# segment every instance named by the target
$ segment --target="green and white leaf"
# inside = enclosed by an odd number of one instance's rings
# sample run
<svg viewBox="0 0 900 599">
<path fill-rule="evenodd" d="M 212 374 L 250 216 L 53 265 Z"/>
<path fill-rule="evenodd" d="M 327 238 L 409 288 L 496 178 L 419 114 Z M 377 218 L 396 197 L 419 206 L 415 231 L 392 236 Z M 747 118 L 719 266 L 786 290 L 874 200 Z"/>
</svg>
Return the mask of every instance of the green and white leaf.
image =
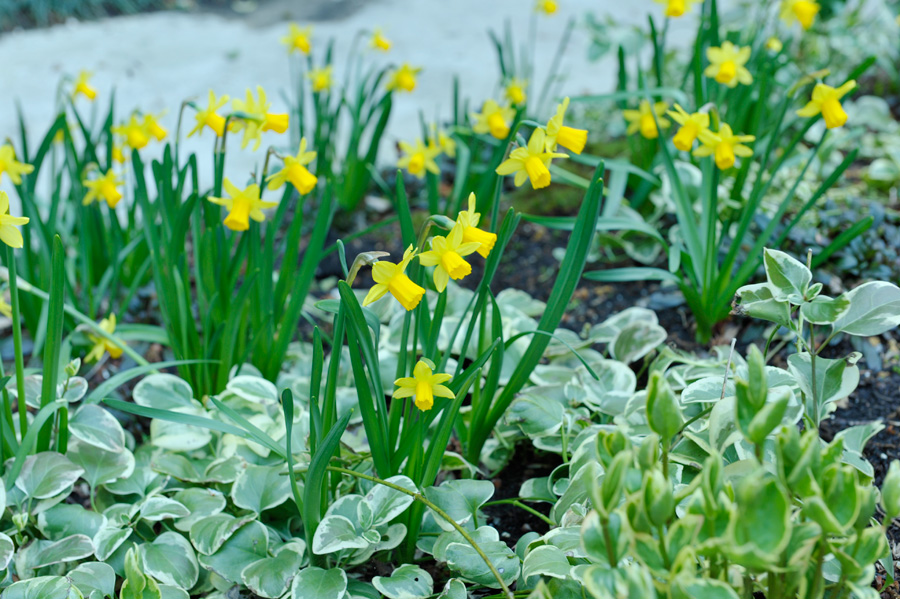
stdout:
<svg viewBox="0 0 900 599">
<path fill-rule="evenodd" d="M 199 576 L 199 568 L 197 558 L 193 548 L 188 540 L 178 533 L 169 531 L 163 533 L 150 543 L 144 543 L 138 547 L 145 573 L 164 584 L 177 586 L 183 589 L 190 589 L 196 584 Z"/>
<path fill-rule="evenodd" d="M 264 558 L 247 566 L 241 573 L 241 578 L 245 586 L 258 595 L 266 598 L 275 599 L 281 597 L 287 590 L 302 564 L 305 551 L 305 542 L 297 540 L 286 544 L 279 548 L 273 557 Z"/>
<path fill-rule="evenodd" d="M 291 599 L 342 599 L 347 590 L 347 577 L 344 571 L 338 568 L 327 570 L 316 567 L 310 567 L 303 570 L 294 578 L 291 590 Z"/>
<path fill-rule="evenodd" d="M 228 538 L 213 555 L 200 555 L 199 560 L 200 564 L 233 583 L 241 582 L 241 574 L 247 566 L 268 556 L 268 529 L 256 519 L 247 523 Z M 210 517 L 216 518 L 221 515 Z"/>
<path fill-rule="evenodd" d="M 413 564 L 404 564 L 393 571 L 390 577 L 375 576 L 372 580 L 373 586 L 388 599 L 423 599 L 432 595 L 434 591 L 432 578 L 429 573 Z"/>
<path fill-rule="evenodd" d="M 276 467 L 249 465 L 238 477 L 234 484 L 231 495 L 234 503 L 239 507 L 259 513 L 282 504 L 290 498 L 292 493 L 289 478 Z"/>
<path fill-rule="evenodd" d="M 22 468 L 15 482 L 15 486 L 21 490 L 28 498 L 37 499 L 49 498 L 57 495 L 74 484 L 84 471 L 65 456 L 55 452 L 47 451 L 28 456 L 25 460 Z"/>
</svg>

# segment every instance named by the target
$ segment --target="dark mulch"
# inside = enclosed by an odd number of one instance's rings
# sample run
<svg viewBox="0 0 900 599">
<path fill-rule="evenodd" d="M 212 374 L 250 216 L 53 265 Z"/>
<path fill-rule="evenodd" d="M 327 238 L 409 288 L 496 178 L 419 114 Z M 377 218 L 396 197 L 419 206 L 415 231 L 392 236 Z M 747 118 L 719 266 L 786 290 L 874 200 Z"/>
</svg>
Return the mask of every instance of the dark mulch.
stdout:
<svg viewBox="0 0 900 599">
<path fill-rule="evenodd" d="M 538 450 L 529 442 L 518 444 L 510 463 L 493 480 L 495 491 L 492 501 L 504 500 L 519 497 L 521 485 L 529 479 L 549 476 L 561 462 L 561 458 L 554 454 Z M 543 534 L 549 531 L 549 525 L 538 517 L 512 504 L 488 505 L 484 510 L 489 520 L 489 524 L 501 532 L 501 539 L 514 549 L 519 539 L 528 532 Z M 552 505 L 542 502 L 535 503 L 527 502 L 528 506 L 548 516 Z"/>
</svg>

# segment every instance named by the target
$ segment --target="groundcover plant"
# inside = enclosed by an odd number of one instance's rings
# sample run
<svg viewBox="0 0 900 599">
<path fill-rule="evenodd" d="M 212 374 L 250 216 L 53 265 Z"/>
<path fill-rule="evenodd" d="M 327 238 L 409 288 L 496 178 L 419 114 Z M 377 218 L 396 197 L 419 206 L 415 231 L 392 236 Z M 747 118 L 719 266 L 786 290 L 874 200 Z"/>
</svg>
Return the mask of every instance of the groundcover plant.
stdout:
<svg viewBox="0 0 900 599">
<path fill-rule="evenodd" d="M 493 97 L 465 98 L 454 80 L 450 119 L 422 122 L 419 137 L 398 142 L 396 162 L 384 152 L 395 95 L 414 93 L 427 68 L 390 59 L 393 44 L 384 30 L 362 31 L 339 65 L 333 43 L 316 38 L 312 26 L 286 25 L 290 93 L 277 97 L 258 86 L 233 97 L 212 89 L 175 107 L 176 127 L 168 132 L 157 114 L 122 108 L 84 72 L 62 79 L 53 125 L 31 146 L 26 123 L 0 146 L 0 176 L 15 192 L 0 192 L 3 358 L 0 362 L 0 597 L 7 599 L 363 598 L 422 599 L 434 597 L 875 599 L 896 588 L 891 529 L 900 512 L 900 463 L 874 467 L 865 445 L 896 423 L 864 420 L 834 432 L 831 417 L 860 399 L 864 378 L 889 380 L 894 408 L 900 397 L 900 288 L 896 285 L 897 201 L 897 45 L 873 45 L 900 25 L 881 1 L 751 3 L 723 13 L 715 0 L 658 0 L 647 5 L 648 28 L 637 30 L 589 19 L 597 55 L 617 51 L 619 89 L 605 96 L 569 96 L 559 68 L 575 24 L 568 23 L 548 72 L 539 72 L 531 49 L 544 18 L 558 18 L 556 1 L 533 3 L 530 31 L 490 31 L 500 71 Z M 681 18 L 697 25 L 692 45 L 666 48 L 670 23 Z M 253 173 L 231 166 L 228 156 L 239 144 L 259 157 Z M 619 294 L 618 309 L 595 312 L 591 294 Z M 849 42 L 864 18 L 876 55 Z M 182 142 L 197 135 L 209 141 L 211 153 L 187 152 Z M 390 206 L 387 216 L 373 211 L 371 195 Z"/>
</svg>

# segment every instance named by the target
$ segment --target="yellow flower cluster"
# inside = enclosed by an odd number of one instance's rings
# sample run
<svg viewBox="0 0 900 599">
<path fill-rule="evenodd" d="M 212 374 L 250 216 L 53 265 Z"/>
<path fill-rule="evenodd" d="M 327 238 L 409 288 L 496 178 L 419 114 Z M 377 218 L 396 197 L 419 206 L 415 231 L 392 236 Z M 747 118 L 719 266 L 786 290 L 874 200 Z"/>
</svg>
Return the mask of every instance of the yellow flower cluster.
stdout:
<svg viewBox="0 0 900 599">
<path fill-rule="evenodd" d="M 485 259 L 493 248 L 497 238 L 496 234 L 478 228 L 481 216 L 475 209 L 476 199 L 474 194 L 470 194 L 468 201 L 468 209 L 460 212 L 450 232 L 445 236 L 436 236 L 431 239 L 430 250 L 420 253 L 411 245 L 405 250 L 402 260 L 397 264 L 386 261 L 379 261 L 373 265 L 372 271 L 375 284 L 369 291 L 363 301 L 364 306 L 371 304 L 389 293 L 408 311 L 413 309 L 418 305 L 425 293 L 425 289 L 410 279 L 406 271 L 413 258 L 418 257 L 420 265 L 427 267 L 434 267 L 433 278 L 434 285 L 438 292 L 444 292 L 450 279 L 460 280 L 472 273 L 471 265 L 463 258 L 477 252 Z"/>
<path fill-rule="evenodd" d="M 164 140 L 168 133 L 166 129 L 161 126 L 158 120 L 159 117 L 149 114 L 140 115 L 136 114 L 132 114 L 128 121 L 112 128 L 112 132 L 116 135 L 120 137 L 124 145 L 134 150 L 140 150 L 147 146 L 151 139 L 156 139 L 158 142 Z"/>
<path fill-rule="evenodd" d="M 566 158 L 566 154 L 557 151 L 560 146 L 576 154 L 581 154 L 586 144 L 588 131 L 569 127 L 564 124 L 565 115 L 569 105 L 569 100 L 567 96 L 558 107 L 554 116 L 550 119 L 545 127 L 539 127 L 534 130 L 526 145 L 513 149 L 507 159 L 497 167 L 496 173 L 502 175 L 515 175 L 514 182 L 516 186 L 521 186 L 526 180 L 530 181 L 533 189 L 540 189 L 548 186 L 551 181 L 549 166 L 554 158 Z"/>
<path fill-rule="evenodd" d="M 695 141 L 699 140 L 700 144 L 693 152 L 693 156 L 700 157 L 714 156 L 716 166 L 723 171 L 734 166 L 737 156 L 744 157 L 752 156 L 752 149 L 743 144 L 755 141 L 755 137 L 750 135 L 735 135 L 728 123 L 719 123 L 717 131 L 712 131 L 710 127 L 710 114 L 701 111 L 689 113 L 676 103 L 673 110 L 666 113 L 680 126 L 673 139 L 673 143 L 677 149 L 687 152 L 692 151 Z"/>
</svg>

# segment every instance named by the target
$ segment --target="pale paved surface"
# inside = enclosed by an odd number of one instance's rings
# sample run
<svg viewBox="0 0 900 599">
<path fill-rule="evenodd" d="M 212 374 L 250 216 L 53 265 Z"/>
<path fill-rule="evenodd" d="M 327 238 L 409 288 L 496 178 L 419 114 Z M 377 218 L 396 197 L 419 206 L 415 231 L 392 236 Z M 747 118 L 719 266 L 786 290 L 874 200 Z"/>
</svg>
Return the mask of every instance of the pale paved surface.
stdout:
<svg viewBox="0 0 900 599">
<path fill-rule="evenodd" d="M 337 77 L 352 39 L 359 30 L 381 25 L 395 44 L 390 54 L 373 56 L 377 61 L 406 61 L 425 67 L 415 93 L 397 97 L 381 161 L 393 161 L 397 157 L 389 143 L 419 134 L 419 109 L 430 119 L 449 115 L 452 75 L 460 75 L 463 93 L 477 103 L 494 93 L 499 71 L 487 28 L 501 30 L 504 19 L 510 18 L 519 41 L 527 39 L 533 4 L 528 0 L 376 0 L 352 10 L 334 10 L 330 20 L 305 20 L 324 14 L 305 0 L 263 6 L 257 13 L 241 20 L 212 14 L 159 13 L 56 26 L 49 29 L 10 33 L 0 36 L 0 62 L 3 66 L 3 92 L 0 96 L 0 136 L 17 135 L 14 100 L 20 100 L 33 137 L 52 121 L 58 82 L 63 74 L 75 75 L 82 68 L 95 71 L 95 80 L 104 100 L 115 85 L 119 117 L 135 106 L 150 112 L 169 111 L 163 123 L 173 129 L 179 103 L 186 98 L 205 95 L 208 89 L 240 96 L 248 86 L 264 85 L 277 110 L 288 108 L 281 96 L 290 92 L 289 58 L 279 40 L 287 30 L 288 5 L 304 6 L 294 14 L 315 27 L 315 42 L 320 49 L 329 37 L 335 37 Z M 579 20 L 562 67 L 569 77 L 562 89 L 565 94 L 611 91 L 616 70 L 610 57 L 596 64 L 586 60 L 589 37 L 583 25 L 584 13 L 613 14 L 618 21 L 643 26 L 648 12 L 660 17 L 662 7 L 648 0 L 621 2 L 590 0 L 561 0 L 557 15 L 538 18 L 536 48 L 538 80 L 542 80 L 568 18 Z M 229 174 L 239 179 L 252 168 L 260 154 L 229 157 Z M 682 20 L 671 30 L 669 39 L 683 42 L 694 26 Z M 199 143 L 193 138 L 186 148 L 208 152 L 211 142 L 209 131 Z M 210 159 L 201 159 L 205 179 L 208 175 Z M 269 133 L 266 142 L 276 144 L 282 140 Z"/>
</svg>

